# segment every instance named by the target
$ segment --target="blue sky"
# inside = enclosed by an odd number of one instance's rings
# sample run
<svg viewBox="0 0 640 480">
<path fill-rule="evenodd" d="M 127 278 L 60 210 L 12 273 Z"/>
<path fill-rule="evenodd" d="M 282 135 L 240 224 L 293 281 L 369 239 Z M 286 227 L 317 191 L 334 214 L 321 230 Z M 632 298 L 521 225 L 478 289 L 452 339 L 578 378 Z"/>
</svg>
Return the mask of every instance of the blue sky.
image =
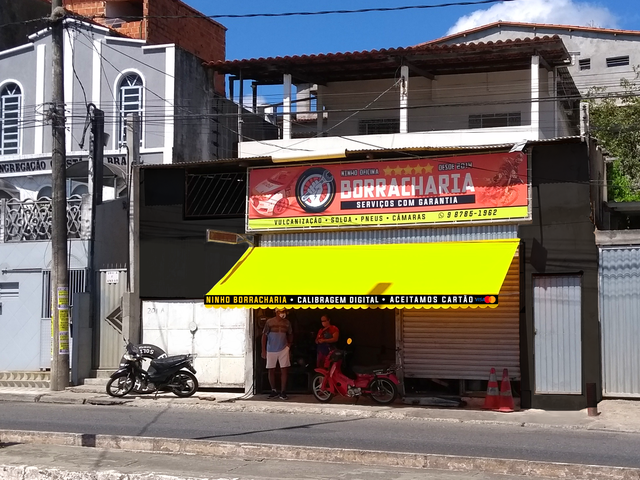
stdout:
<svg viewBox="0 0 640 480">
<path fill-rule="evenodd" d="M 516 1 L 474 6 L 459 6 L 391 12 L 383 12 L 310 16 L 272 17 L 234 19 L 222 18 L 216 20 L 227 27 L 227 59 L 343 52 L 408 46 L 441 37 L 455 30 L 465 29 L 499 20 L 541 23 L 549 23 L 640 30 L 640 12 L 636 0 L 514 0 Z M 324 0 L 320 2 L 281 0 L 270 2 L 255 0 L 182 0 L 207 15 L 292 12 L 408 6 L 413 5 L 434 5 L 456 0 L 425 0 L 421 1 L 401 0 Z"/>
</svg>

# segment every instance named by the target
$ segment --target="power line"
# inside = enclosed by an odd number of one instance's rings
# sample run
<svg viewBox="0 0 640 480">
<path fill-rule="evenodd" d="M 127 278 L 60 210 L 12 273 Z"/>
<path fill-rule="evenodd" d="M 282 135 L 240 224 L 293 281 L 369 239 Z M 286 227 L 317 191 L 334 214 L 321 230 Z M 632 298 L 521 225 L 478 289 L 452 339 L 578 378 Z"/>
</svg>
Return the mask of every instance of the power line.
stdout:
<svg viewBox="0 0 640 480">
<path fill-rule="evenodd" d="M 308 11 L 273 13 L 226 14 L 212 15 L 192 15 L 160 16 L 146 16 L 143 18 L 162 18 L 169 19 L 192 18 L 199 18 L 218 19 L 225 18 L 236 19 L 266 17 L 268 18 L 279 17 L 304 16 L 314 16 L 334 14 L 353 14 L 377 12 L 388 12 L 425 9 L 442 8 L 456 6 L 474 6 L 497 3 L 512 2 L 516 0 L 480 0 L 476 1 L 468 1 L 450 2 L 432 5 L 416 5 L 410 6 L 388 7 L 369 8 L 349 10 L 331 10 L 310 12 Z M 125 20 L 129 18 L 139 20 L 140 16 L 134 17 L 119 16 L 117 17 Z M 95 16 L 91 18 L 100 18 L 109 19 L 113 17 L 99 16 Z"/>
<path fill-rule="evenodd" d="M 368 8 L 348 10 L 347 9 L 318 11 L 307 11 L 272 13 L 225 14 L 213 15 L 196 14 L 190 15 L 160 15 L 134 16 L 120 15 L 116 17 L 103 15 L 84 16 L 84 18 L 109 20 L 114 19 L 118 19 L 134 21 L 138 21 L 146 19 L 185 19 L 189 18 L 220 19 L 226 18 L 231 19 L 260 18 L 288 17 L 299 16 L 317 16 L 335 14 L 355 14 L 381 12 L 388 12 L 442 8 L 460 6 L 477 6 L 496 3 L 503 3 L 517 1 L 515 0 L 480 0 L 476 1 L 467 1 L 449 2 L 432 5 L 416 5 L 393 7 L 386 7 Z M 1 24 L 0 28 L 18 25 L 24 25 L 35 22 L 49 21 L 48 17 L 41 18 Z"/>
</svg>

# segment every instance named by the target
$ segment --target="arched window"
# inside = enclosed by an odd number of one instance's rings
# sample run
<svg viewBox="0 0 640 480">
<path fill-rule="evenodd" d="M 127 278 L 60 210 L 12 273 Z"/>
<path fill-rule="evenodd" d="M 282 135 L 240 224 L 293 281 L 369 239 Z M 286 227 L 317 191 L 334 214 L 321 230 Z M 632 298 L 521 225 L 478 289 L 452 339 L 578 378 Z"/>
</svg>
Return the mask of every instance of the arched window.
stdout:
<svg viewBox="0 0 640 480">
<path fill-rule="evenodd" d="M 52 187 L 50 186 L 43 186 L 39 191 L 37 195 L 37 200 L 48 199 L 52 199 Z"/>
<path fill-rule="evenodd" d="M 0 88 L 0 155 L 20 154 L 20 133 L 19 129 L 20 115 L 22 104 L 22 93 L 19 86 L 14 83 L 9 83 Z"/>
<path fill-rule="evenodd" d="M 83 184 L 81 184 L 74 187 L 72 192 L 72 196 L 81 196 L 89 193 L 88 190 L 88 186 Z"/>
<path fill-rule="evenodd" d="M 118 116 L 118 124 L 119 128 L 118 137 L 118 147 L 126 146 L 126 133 L 125 120 L 127 115 L 133 113 L 138 113 L 142 122 L 143 96 L 144 88 L 142 78 L 136 74 L 129 74 L 124 77 L 121 82 L 119 87 L 118 106 L 119 115 Z"/>
</svg>

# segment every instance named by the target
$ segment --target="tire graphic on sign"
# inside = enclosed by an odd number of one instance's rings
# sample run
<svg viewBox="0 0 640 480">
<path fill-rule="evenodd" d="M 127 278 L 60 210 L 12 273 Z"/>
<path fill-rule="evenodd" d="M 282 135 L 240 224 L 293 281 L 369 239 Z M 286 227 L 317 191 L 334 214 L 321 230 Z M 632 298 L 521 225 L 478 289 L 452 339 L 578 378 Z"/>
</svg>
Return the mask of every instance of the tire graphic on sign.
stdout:
<svg viewBox="0 0 640 480">
<path fill-rule="evenodd" d="M 327 209 L 331 204 L 335 196 L 336 188 L 335 180 L 331 172 L 321 167 L 314 167 L 307 170 L 297 179 L 295 191 L 297 202 L 303 210 L 309 213 L 320 213 Z"/>
</svg>

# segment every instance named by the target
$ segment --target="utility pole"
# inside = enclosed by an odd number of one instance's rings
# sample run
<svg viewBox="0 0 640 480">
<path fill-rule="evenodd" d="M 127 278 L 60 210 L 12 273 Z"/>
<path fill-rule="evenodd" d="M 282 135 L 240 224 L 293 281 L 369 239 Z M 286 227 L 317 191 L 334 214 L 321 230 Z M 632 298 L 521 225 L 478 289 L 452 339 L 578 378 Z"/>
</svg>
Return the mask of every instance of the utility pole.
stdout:
<svg viewBox="0 0 640 480">
<path fill-rule="evenodd" d="M 64 28 L 63 21 L 66 13 L 62 6 L 62 0 L 52 0 L 51 26 L 52 30 L 52 89 L 51 112 L 52 134 L 52 188 L 53 192 L 52 219 L 52 281 L 51 285 L 52 315 L 52 356 L 50 382 L 50 388 L 54 391 L 64 390 L 69 384 L 69 290 L 68 286 L 66 172 L 65 111 L 63 67 L 63 44 Z"/>
<path fill-rule="evenodd" d="M 123 335 L 133 343 L 137 343 L 141 341 L 139 260 L 139 176 L 140 152 L 141 118 L 137 112 L 127 115 L 126 122 L 127 159 L 128 222 L 128 237 L 129 243 L 127 269 L 127 291 L 123 298 L 122 326 L 123 330 Z"/>
</svg>

